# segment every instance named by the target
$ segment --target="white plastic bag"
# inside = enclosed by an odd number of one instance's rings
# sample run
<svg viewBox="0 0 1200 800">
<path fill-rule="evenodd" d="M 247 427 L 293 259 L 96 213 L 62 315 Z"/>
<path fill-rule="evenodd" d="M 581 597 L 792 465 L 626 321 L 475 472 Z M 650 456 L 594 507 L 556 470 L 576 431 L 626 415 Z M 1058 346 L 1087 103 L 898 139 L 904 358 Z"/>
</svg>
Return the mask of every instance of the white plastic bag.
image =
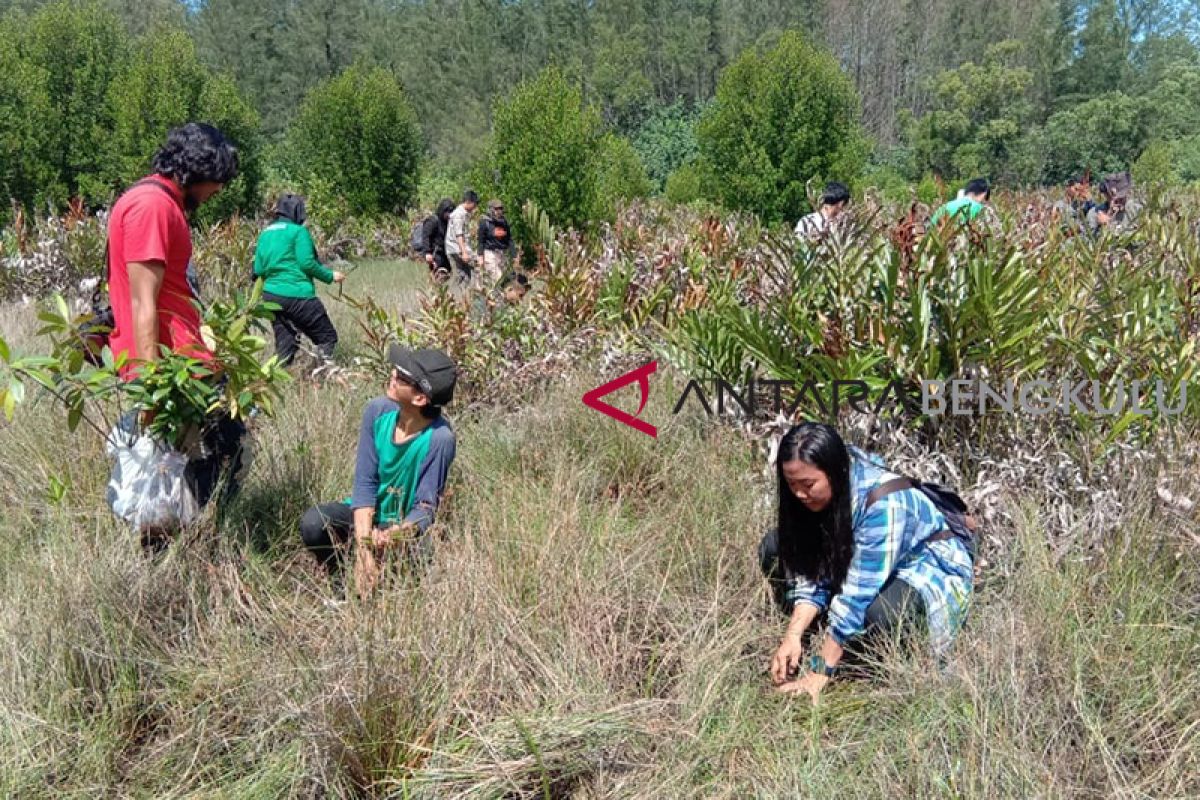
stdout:
<svg viewBox="0 0 1200 800">
<path fill-rule="evenodd" d="M 138 531 L 149 529 L 168 530 L 188 525 L 196 519 L 200 509 L 185 478 L 187 456 L 151 436 L 133 431 L 126 420 L 114 427 L 107 440 L 106 453 L 114 462 L 107 490 L 107 500 L 114 514 Z"/>
</svg>

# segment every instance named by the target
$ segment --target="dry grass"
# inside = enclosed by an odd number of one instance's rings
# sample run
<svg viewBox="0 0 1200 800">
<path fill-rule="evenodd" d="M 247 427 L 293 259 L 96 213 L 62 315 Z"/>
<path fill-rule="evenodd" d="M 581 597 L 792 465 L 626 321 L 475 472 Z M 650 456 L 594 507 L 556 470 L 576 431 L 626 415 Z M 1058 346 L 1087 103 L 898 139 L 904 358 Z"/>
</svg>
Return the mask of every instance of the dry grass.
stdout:
<svg viewBox="0 0 1200 800">
<path fill-rule="evenodd" d="M 769 692 L 764 667 L 782 629 L 757 572 L 754 549 L 769 514 L 761 453 L 739 433 L 669 409 L 676 394 L 656 388 L 646 414 L 661 428 L 654 441 L 584 408 L 577 398 L 597 380 L 582 368 L 541 394 L 455 418 L 460 450 L 438 529 L 442 539 L 432 571 L 420 577 L 399 570 L 376 601 L 327 608 L 328 589 L 310 568 L 294 528 L 306 505 L 343 496 L 349 487 L 358 414 L 375 387 L 295 384 L 279 418 L 258 424 L 254 471 L 236 505 L 151 562 L 112 520 L 101 498 L 108 471 L 95 435 L 69 435 L 49 403 L 29 403 L 0 435 L 0 537 L 0 794 L 16 797 L 976 797 L 1193 797 L 1200 794 L 1200 567 L 1194 514 L 1166 508 L 1152 490 L 1160 468 L 1173 488 L 1194 486 L 1196 459 L 1181 447 L 1166 467 L 1125 467 L 1124 483 L 1092 464 L 1076 471 L 1105 490 L 1065 495 L 1045 476 L 1076 456 L 1057 450 L 1041 472 L 1014 453 L 994 453 L 1001 482 L 986 555 L 994 561 L 947 673 L 916 655 L 889 655 L 876 681 L 834 685 L 819 708 Z M 357 277 L 398 307 L 411 302 L 412 274 L 379 263 Z M 934 464 L 927 454 L 902 452 L 909 465 Z M 341 308 L 330 304 L 345 337 L 353 335 Z"/>
</svg>

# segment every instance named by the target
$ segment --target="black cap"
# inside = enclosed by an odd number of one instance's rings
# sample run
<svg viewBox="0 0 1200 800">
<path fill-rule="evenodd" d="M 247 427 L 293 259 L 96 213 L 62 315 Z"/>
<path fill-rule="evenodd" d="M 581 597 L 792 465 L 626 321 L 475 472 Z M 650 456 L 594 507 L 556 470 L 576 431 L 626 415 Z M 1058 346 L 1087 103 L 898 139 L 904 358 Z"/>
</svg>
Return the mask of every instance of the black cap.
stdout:
<svg viewBox="0 0 1200 800">
<path fill-rule="evenodd" d="M 426 395 L 433 406 L 444 406 L 452 400 L 457 374 L 456 364 L 443 351 L 431 349 L 414 350 L 402 347 L 398 344 L 392 344 L 388 351 L 388 361 L 399 370 L 403 376 L 414 381 L 420 391 Z"/>
</svg>

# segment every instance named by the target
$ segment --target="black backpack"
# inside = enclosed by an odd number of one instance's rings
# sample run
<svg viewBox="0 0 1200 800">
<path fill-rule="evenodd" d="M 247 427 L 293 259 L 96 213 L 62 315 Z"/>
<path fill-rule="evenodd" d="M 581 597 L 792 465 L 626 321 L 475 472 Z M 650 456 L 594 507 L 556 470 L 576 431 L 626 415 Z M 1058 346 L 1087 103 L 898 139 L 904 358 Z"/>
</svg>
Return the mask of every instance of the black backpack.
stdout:
<svg viewBox="0 0 1200 800">
<path fill-rule="evenodd" d="M 884 496 L 893 492 L 909 489 L 916 489 L 923 493 L 945 517 L 949 530 L 934 535 L 927 541 L 934 541 L 955 536 L 963 540 L 973 562 L 976 557 L 977 545 L 976 538 L 977 522 L 960 496 L 953 490 L 940 484 L 920 481 L 906 477 L 899 477 L 879 485 L 868 494 L 866 502 L 868 506 Z"/>
<path fill-rule="evenodd" d="M 429 252 L 429 243 L 426 233 L 426 225 L 429 220 L 434 219 L 434 214 L 423 219 L 418 220 L 411 231 L 410 244 L 412 250 L 416 253 L 421 254 L 425 254 Z"/>
<path fill-rule="evenodd" d="M 116 321 L 107 294 L 110 277 L 110 252 L 108 239 L 106 235 L 104 262 L 101 279 L 97 284 L 91 299 L 92 313 L 80 323 L 77 329 L 78 342 L 84 358 L 91 365 L 98 367 L 103 366 L 102 351 L 108 344 L 110 335 Z M 144 178 L 131 185 L 126 191 L 142 185 L 154 185 L 174 199 L 174 195 L 160 182 L 151 178 Z"/>
</svg>

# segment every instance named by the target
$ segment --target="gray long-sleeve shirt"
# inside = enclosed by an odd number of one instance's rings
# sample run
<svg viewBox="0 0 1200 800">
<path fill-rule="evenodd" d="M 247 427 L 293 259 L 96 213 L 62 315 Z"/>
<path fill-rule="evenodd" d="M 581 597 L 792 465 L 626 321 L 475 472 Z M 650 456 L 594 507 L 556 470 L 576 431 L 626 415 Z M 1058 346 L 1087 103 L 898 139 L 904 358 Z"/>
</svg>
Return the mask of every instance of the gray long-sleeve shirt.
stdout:
<svg viewBox="0 0 1200 800">
<path fill-rule="evenodd" d="M 401 485 L 383 486 L 380 474 L 380 449 L 390 446 L 400 411 L 400 405 L 386 396 L 373 399 L 365 409 L 359 434 L 353 490 L 350 502 L 352 508 L 370 507 L 378 509 L 381 492 L 404 489 Z M 432 524 L 444 490 L 450 466 L 456 456 L 456 439 L 453 429 L 445 419 L 440 417 L 431 422 L 431 437 L 427 453 L 418 468 L 412 503 L 402 522 L 413 522 L 422 533 Z M 393 483 L 406 483 L 412 476 L 394 476 Z"/>
</svg>

